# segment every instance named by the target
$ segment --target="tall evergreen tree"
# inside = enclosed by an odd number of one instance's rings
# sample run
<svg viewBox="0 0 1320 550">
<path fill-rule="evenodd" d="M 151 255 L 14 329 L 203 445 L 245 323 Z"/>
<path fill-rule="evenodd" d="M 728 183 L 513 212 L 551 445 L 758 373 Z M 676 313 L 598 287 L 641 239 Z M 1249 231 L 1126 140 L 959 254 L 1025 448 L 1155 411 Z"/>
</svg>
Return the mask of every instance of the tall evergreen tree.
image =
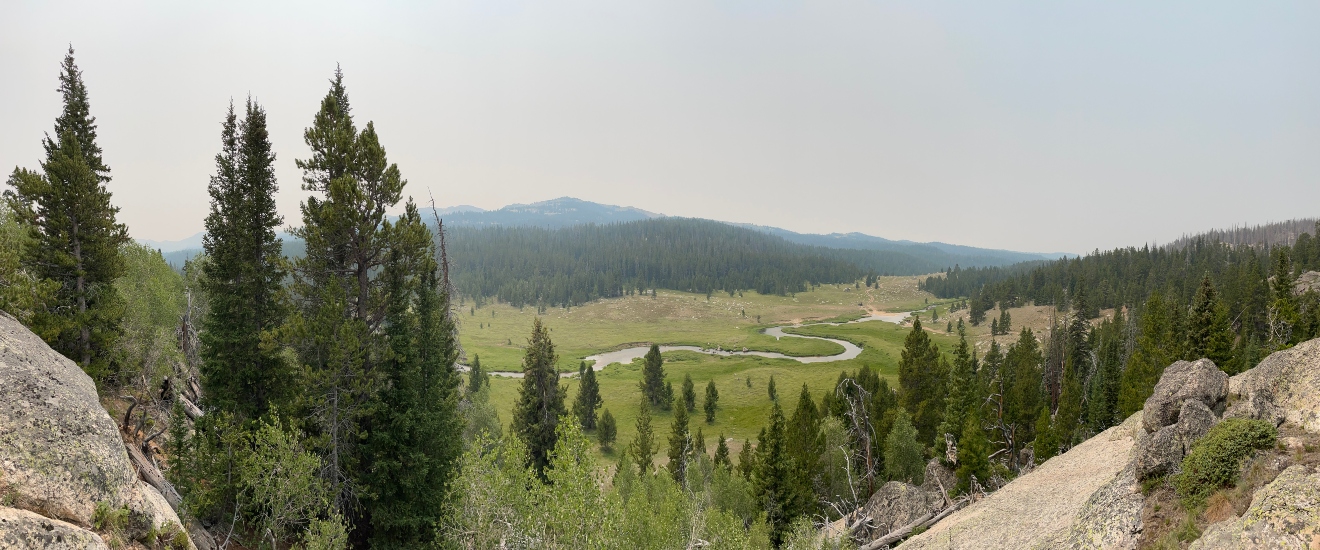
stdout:
<svg viewBox="0 0 1320 550">
<path fill-rule="evenodd" d="M 617 436 L 617 425 L 615 419 L 608 409 L 604 409 L 599 419 L 597 436 L 602 450 L 607 450 L 611 449 Z"/>
<path fill-rule="evenodd" d="M 1143 408 L 1146 400 L 1151 394 L 1165 367 L 1172 362 L 1168 343 L 1172 338 L 1171 328 L 1167 308 L 1160 293 L 1154 293 L 1147 301 L 1141 313 L 1141 318 L 1136 346 L 1126 366 L 1120 381 L 1119 400 L 1119 415 L 1125 418 Z"/>
<path fill-rule="evenodd" d="M 979 384 L 977 377 L 975 361 L 966 340 L 965 331 L 959 331 L 959 344 L 955 347 L 953 365 L 948 382 L 944 416 L 934 442 L 937 449 L 944 448 L 944 434 L 954 435 L 955 439 L 960 438 L 967 419 L 979 407 L 981 399 Z"/>
<path fill-rule="evenodd" d="M 698 425 L 696 435 L 692 437 L 693 445 L 693 456 L 702 455 L 706 455 L 707 451 L 705 443 L 705 439 L 702 427 Z"/>
<path fill-rule="evenodd" d="M 906 337 L 899 364 L 899 400 L 912 417 L 912 422 L 918 431 L 920 441 L 934 441 L 945 407 L 945 395 L 948 366 L 943 360 L 937 346 L 923 330 L 919 319 L 914 319 L 912 329 Z"/>
<path fill-rule="evenodd" d="M 51 347 L 77 363 L 96 380 L 103 381 L 116 372 L 112 353 L 121 333 L 124 305 L 112 282 L 126 271 L 119 247 L 130 241 L 125 226 L 116 222 L 117 207 L 111 206 L 110 169 L 103 162 L 101 150 L 97 144 L 97 125 L 90 113 L 87 90 L 70 46 L 61 68 L 59 91 L 63 99 L 63 109 L 55 124 L 53 138 L 49 135 L 42 141 L 46 156 L 40 173 L 16 168 L 9 181 L 16 189 L 4 193 L 15 216 L 29 227 L 30 235 L 22 250 L 20 264 L 28 273 L 57 285 L 52 301 L 32 315 L 32 327 Z"/>
<path fill-rule="evenodd" d="M 696 401 L 696 397 L 694 385 L 690 375 L 685 373 L 681 388 L 682 398 L 689 413 L 695 411 Z"/>
<path fill-rule="evenodd" d="M 724 435 L 722 432 L 719 436 L 714 457 L 714 463 L 724 467 L 727 469 L 732 470 L 732 464 L 730 458 L 730 452 Z"/>
<path fill-rule="evenodd" d="M 790 479 L 799 505 L 798 513 L 811 513 L 814 500 L 815 481 L 818 479 L 821 460 L 826 453 L 825 442 L 821 429 L 822 416 L 816 406 L 807 386 L 804 382 L 795 411 L 787 424 L 785 437 L 786 451 L 792 463 L 792 474 Z"/>
<path fill-rule="evenodd" d="M 600 394 L 599 388 L 594 369 L 584 364 L 577 395 L 572 407 L 573 413 L 583 430 L 592 430 L 596 428 L 597 422 L 596 410 L 604 404 Z"/>
<path fill-rule="evenodd" d="M 712 378 L 708 383 L 705 390 L 705 398 L 703 406 L 707 423 L 713 423 L 715 419 L 715 414 L 717 411 L 719 397 L 719 393 Z"/>
<path fill-rule="evenodd" d="M 768 396 L 771 401 L 777 402 L 777 392 L 775 379 L 773 373 L 769 379 L 767 386 L 767 390 Z"/>
<path fill-rule="evenodd" d="M 1004 371 L 1011 372 L 1011 383 L 1005 385 L 1004 410 L 1003 417 L 1008 433 L 1007 441 L 1011 442 L 1010 458 L 1015 460 L 1020 450 L 1033 439 L 1032 431 L 1038 418 L 1042 403 L 1043 389 L 1041 367 L 1043 358 L 1039 345 L 1032 330 L 1025 327 L 1020 331 L 1018 340 L 1011 345 L 1005 357 Z"/>
<path fill-rule="evenodd" d="M 1227 312 L 1208 274 L 1203 277 L 1194 299 L 1187 323 L 1188 330 L 1186 359 L 1194 361 L 1203 357 L 1213 360 L 1221 369 L 1228 368 L 1231 359 L 1233 335 L 1228 320 Z"/>
<path fill-rule="evenodd" d="M 397 230 L 386 213 L 400 202 L 405 183 L 396 164 L 389 163 L 372 122 L 359 132 L 354 123 L 342 73 L 337 68 L 329 90 L 303 137 L 312 154 L 295 162 L 303 172 L 303 189 L 312 193 L 301 205 L 302 226 L 292 232 L 305 242 L 305 254 L 294 262 L 289 289 L 297 306 L 290 317 L 288 335 L 308 374 L 304 393 L 325 464 L 323 471 L 337 511 L 356 525 L 355 504 L 364 463 L 358 447 L 365 434 L 361 424 L 384 378 L 377 368 L 388 347 L 382 327 L 390 297 L 381 273 L 399 238 L 416 238 L 415 232 Z M 410 199 L 406 206 L 415 210 Z"/>
<path fill-rule="evenodd" d="M 207 189 L 212 199 L 203 244 L 209 260 L 203 264 L 202 284 L 210 302 L 201 333 L 201 374 L 208 407 L 252 420 L 265 414 L 272 405 L 279 405 L 292 394 L 293 371 L 273 336 L 283 324 L 287 315 L 282 286 L 286 273 L 283 267 L 282 244 L 275 231 L 284 222 L 277 212 L 274 196 L 278 189 L 274 171 L 275 155 L 270 144 L 264 110 L 249 98 L 242 123 L 238 122 L 232 101 L 222 126 L 221 151 L 216 157 L 216 170 Z"/>
<path fill-rule="evenodd" d="M 968 416 L 959 438 L 959 443 L 957 451 L 958 465 L 956 472 L 957 484 L 954 492 L 965 493 L 974 488 L 973 481 L 983 485 L 990 479 L 989 443 L 983 429 L 977 411 Z"/>
<path fill-rule="evenodd" d="M 892 428 L 885 441 L 885 456 L 884 471 L 888 479 L 902 481 L 915 484 L 921 484 L 924 470 L 923 455 L 923 448 L 918 439 L 918 431 L 913 425 L 906 410 L 899 409 L 895 415 Z"/>
<path fill-rule="evenodd" d="M 672 397 L 666 390 L 666 377 L 663 366 L 663 359 L 658 345 L 653 344 L 650 349 L 644 357 L 642 377 L 640 388 L 644 397 L 650 404 L 663 410 L 669 407 L 667 399 Z"/>
<path fill-rule="evenodd" d="M 739 458 L 738 471 L 746 480 L 751 480 L 753 471 L 755 466 L 755 457 L 753 453 L 753 446 L 749 439 L 745 439 L 742 447 L 739 453 Z"/>
<path fill-rule="evenodd" d="M 774 401 L 769 422 L 758 442 L 752 478 L 754 493 L 762 509 L 766 514 L 766 520 L 771 529 L 771 541 L 777 547 L 783 540 L 791 523 L 802 511 L 801 495 L 792 479 L 795 470 L 792 458 L 788 453 L 786 442 L 787 437 L 785 419 L 779 403 Z"/>
<path fill-rule="evenodd" d="M 641 475 L 649 473 L 655 450 L 655 440 L 651 424 L 651 420 L 649 400 L 643 398 L 639 407 L 639 411 L 636 421 L 636 435 L 628 450 L 638 468 Z"/>
<path fill-rule="evenodd" d="M 669 440 L 667 469 L 676 482 L 682 486 L 686 486 L 686 476 L 688 461 L 692 454 L 692 440 L 689 430 L 689 421 L 688 408 L 685 403 L 678 403 L 675 410 L 671 427 L 671 432 Z"/>
<path fill-rule="evenodd" d="M 463 422 L 458 411 L 459 378 L 453 366 L 459 355 L 447 284 L 438 280 L 438 267 L 430 251 L 431 234 L 411 204 L 395 225 L 397 230 L 411 233 L 412 251 L 398 245 L 391 251 L 384 275 L 389 293 L 385 329 L 389 351 L 379 365 L 385 381 L 372 404 L 368 436 L 363 446 L 369 462 L 362 479 L 368 496 L 362 501 L 371 525 L 371 546 L 377 548 L 410 548 L 431 543 L 446 506 L 443 498 L 456 475 L 463 444 L 461 436 Z"/>
<path fill-rule="evenodd" d="M 483 386 L 489 383 L 488 378 L 489 374 L 485 373 L 481 365 L 479 355 L 474 355 L 472 363 L 469 368 L 469 372 L 467 388 L 467 393 L 470 395 L 475 394 L 480 391 Z"/>
<path fill-rule="evenodd" d="M 559 374 L 556 366 L 558 359 L 548 332 L 538 317 L 534 320 L 532 332 L 523 360 L 523 381 L 513 414 L 513 430 L 528 447 L 529 463 L 544 480 L 545 470 L 550 464 L 550 454 L 557 441 L 557 429 L 560 419 L 565 413 L 565 388 L 559 384 Z"/>
</svg>

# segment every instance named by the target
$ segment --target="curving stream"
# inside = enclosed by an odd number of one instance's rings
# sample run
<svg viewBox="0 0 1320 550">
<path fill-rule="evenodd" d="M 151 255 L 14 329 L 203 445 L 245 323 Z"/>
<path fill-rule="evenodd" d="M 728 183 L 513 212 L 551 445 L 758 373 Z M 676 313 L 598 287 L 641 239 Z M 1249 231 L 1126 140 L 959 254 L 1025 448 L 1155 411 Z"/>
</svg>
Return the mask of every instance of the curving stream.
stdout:
<svg viewBox="0 0 1320 550">
<path fill-rule="evenodd" d="M 753 356 L 770 358 L 795 360 L 801 363 L 815 363 L 839 361 L 856 358 L 863 350 L 858 346 L 845 340 L 785 333 L 783 329 L 807 326 L 836 326 L 873 321 L 883 321 L 898 324 L 902 323 L 912 312 L 887 313 L 884 312 L 841 323 L 828 322 L 784 325 L 767 328 L 762 332 L 777 339 L 788 337 L 823 340 L 836 343 L 845 349 L 842 353 L 826 356 L 791 356 L 776 352 L 712 349 L 695 346 L 660 346 L 660 352 L 681 351 L 690 351 L 720 356 Z M 591 368 L 599 372 L 606 366 L 616 363 L 627 364 L 638 358 L 643 358 L 650 349 L 650 345 L 627 348 L 588 356 L 583 359 L 594 362 Z M 489 372 L 494 376 L 520 378 L 524 375 L 520 372 Z M 563 372 L 560 377 L 576 376 L 576 372 Z M 456 365 L 462 373 L 468 370 L 466 365 Z"/>
</svg>

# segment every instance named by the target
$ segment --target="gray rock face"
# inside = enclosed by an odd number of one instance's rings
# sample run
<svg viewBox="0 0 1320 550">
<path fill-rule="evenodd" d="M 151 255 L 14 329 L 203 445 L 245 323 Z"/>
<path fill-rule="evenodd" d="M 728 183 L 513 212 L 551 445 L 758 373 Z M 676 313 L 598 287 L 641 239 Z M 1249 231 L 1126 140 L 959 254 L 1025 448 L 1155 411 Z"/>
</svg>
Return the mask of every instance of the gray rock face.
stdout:
<svg viewBox="0 0 1320 550">
<path fill-rule="evenodd" d="M 1320 547 L 1320 473 L 1311 472 L 1305 465 L 1294 465 L 1282 472 L 1274 481 L 1257 491 L 1248 510 L 1239 518 L 1234 518 L 1209 526 L 1200 538 L 1191 545 L 1191 549 L 1239 548 L 1244 549 L 1312 549 Z"/>
<path fill-rule="evenodd" d="M 1298 344 L 1290 349 L 1273 353 L 1254 368 L 1233 377 L 1230 381 L 1230 395 L 1236 400 L 1225 413 L 1225 417 L 1243 417 L 1267 420 L 1279 424 L 1286 420 L 1312 433 L 1320 433 L 1320 338 Z"/>
<path fill-rule="evenodd" d="M 1320 292 L 1320 272 L 1314 271 L 1309 271 L 1300 275 L 1295 281 L 1293 291 L 1297 295 L 1301 295 L 1309 291 L 1315 291 Z"/>
<path fill-rule="evenodd" d="M 871 496 L 864 508 L 864 514 L 870 518 L 869 527 L 866 531 L 866 540 L 872 540 L 887 534 L 893 530 L 907 525 L 928 514 L 942 509 L 944 505 L 944 497 L 936 492 L 927 491 L 920 487 L 897 481 L 892 481 L 885 484 Z"/>
<path fill-rule="evenodd" d="M 1137 548 L 1143 524 L 1142 517 L 1144 497 L 1136 477 L 1134 465 L 1130 464 L 1109 482 L 1093 493 L 1079 511 L 1067 539 L 1065 547 L 1077 549 L 1088 548 Z"/>
<path fill-rule="evenodd" d="M 1142 479 L 1175 473 L 1179 465 L 1196 441 L 1205 435 L 1218 421 L 1213 412 L 1204 404 L 1196 400 L 1189 400 L 1184 402 L 1179 414 L 1179 421 L 1172 425 L 1163 427 L 1138 445 L 1135 460 L 1136 478 Z"/>
<path fill-rule="evenodd" d="M 946 467 L 937 459 L 931 459 L 926 466 L 921 487 L 923 490 L 940 494 L 942 499 L 945 493 L 953 490 L 956 484 L 956 477 L 953 471 Z"/>
<path fill-rule="evenodd" d="M 1228 376 L 1208 359 L 1201 359 L 1194 362 L 1177 361 L 1165 369 L 1150 398 L 1145 402 L 1143 412 L 1143 424 L 1148 431 L 1153 432 L 1177 422 L 1184 402 L 1197 399 L 1211 409 L 1216 409 L 1224 400 L 1228 393 Z"/>
<path fill-rule="evenodd" d="M 28 511 L 4 507 L 0 507 L 0 549 L 47 549 L 64 550 L 85 549 L 108 550 L 107 546 L 97 534 L 65 522 L 48 518 Z"/>
<path fill-rule="evenodd" d="M 140 479 L 130 461 L 115 423 L 100 405 L 94 382 L 74 363 L 53 350 L 8 314 L 0 312 L 0 494 L 8 499 L 9 506 L 86 528 L 91 526 L 93 513 L 98 503 L 129 510 L 129 524 L 144 530 L 180 520 L 158 492 Z"/>
</svg>

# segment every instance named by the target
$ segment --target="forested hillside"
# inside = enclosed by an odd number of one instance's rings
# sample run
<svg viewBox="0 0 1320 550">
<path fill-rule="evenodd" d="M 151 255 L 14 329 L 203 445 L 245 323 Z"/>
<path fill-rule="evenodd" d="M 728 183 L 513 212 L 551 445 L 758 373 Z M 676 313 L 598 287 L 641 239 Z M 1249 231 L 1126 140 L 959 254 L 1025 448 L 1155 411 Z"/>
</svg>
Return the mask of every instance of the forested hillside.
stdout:
<svg viewBox="0 0 1320 550">
<path fill-rule="evenodd" d="M 831 249 L 797 244 L 756 231 L 700 219 L 664 218 L 617 224 L 576 226 L 554 230 L 532 227 L 446 228 L 455 284 L 464 295 L 496 298 L 515 305 L 575 305 L 599 298 L 613 297 L 657 287 L 696 292 L 755 290 L 763 294 L 783 294 L 803 291 L 811 284 L 852 282 L 869 274 L 917 274 L 933 272 L 945 267 L 898 252 Z"/>
</svg>

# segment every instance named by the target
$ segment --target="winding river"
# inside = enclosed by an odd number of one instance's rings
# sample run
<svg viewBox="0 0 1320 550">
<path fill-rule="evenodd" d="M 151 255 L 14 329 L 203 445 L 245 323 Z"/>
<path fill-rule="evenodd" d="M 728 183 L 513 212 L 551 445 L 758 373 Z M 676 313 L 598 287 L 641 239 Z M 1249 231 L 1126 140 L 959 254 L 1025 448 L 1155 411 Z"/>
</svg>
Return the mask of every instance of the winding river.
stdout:
<svg viewBox="0 0 1320 550">
<path fill-rule="evenodd" d="M 839 323 L 826 322 L 784 325 L 767 328 L 762 332 L 777 339 L 788 337 L 823 340 L 836 343 L 845 349 L 842 353 L 826 356 L 791 356 L 776 352 L 756 351 L 744 351 L 703 348 L 696 346 L 660 346 L 660 352 L 681 351 L 689 351 L 720 356 L 755 356 L 759 357 L 794 360 L 803 363 L 815 363 L 839 361 L 856 358 L 862 351 L 860 347 L 845 340 L 785 333 L 783 329 L 807 326 L 836 326 L 874 321 L 883 321 L 897 324 L 901 323 L 909 316 L 910 312 L 887 313 L 882 311 L 855 320 Z M 642 358 L 650 350 L 650 345 L 627 348 L 588 356 L 584 360 L 593 362 L 592 369 L 599 371 L 613 363 L 628 364 L 638 358 Z M 515 378 L 520 378 L 524 375 L 520 372 L 490 372 L 491 375 Z M 576 376 L 576 372 L 563 372 L 562 377 Z M 468 367 L 459 364 L 459 370 L 466 372 Z"/>
</svg>

